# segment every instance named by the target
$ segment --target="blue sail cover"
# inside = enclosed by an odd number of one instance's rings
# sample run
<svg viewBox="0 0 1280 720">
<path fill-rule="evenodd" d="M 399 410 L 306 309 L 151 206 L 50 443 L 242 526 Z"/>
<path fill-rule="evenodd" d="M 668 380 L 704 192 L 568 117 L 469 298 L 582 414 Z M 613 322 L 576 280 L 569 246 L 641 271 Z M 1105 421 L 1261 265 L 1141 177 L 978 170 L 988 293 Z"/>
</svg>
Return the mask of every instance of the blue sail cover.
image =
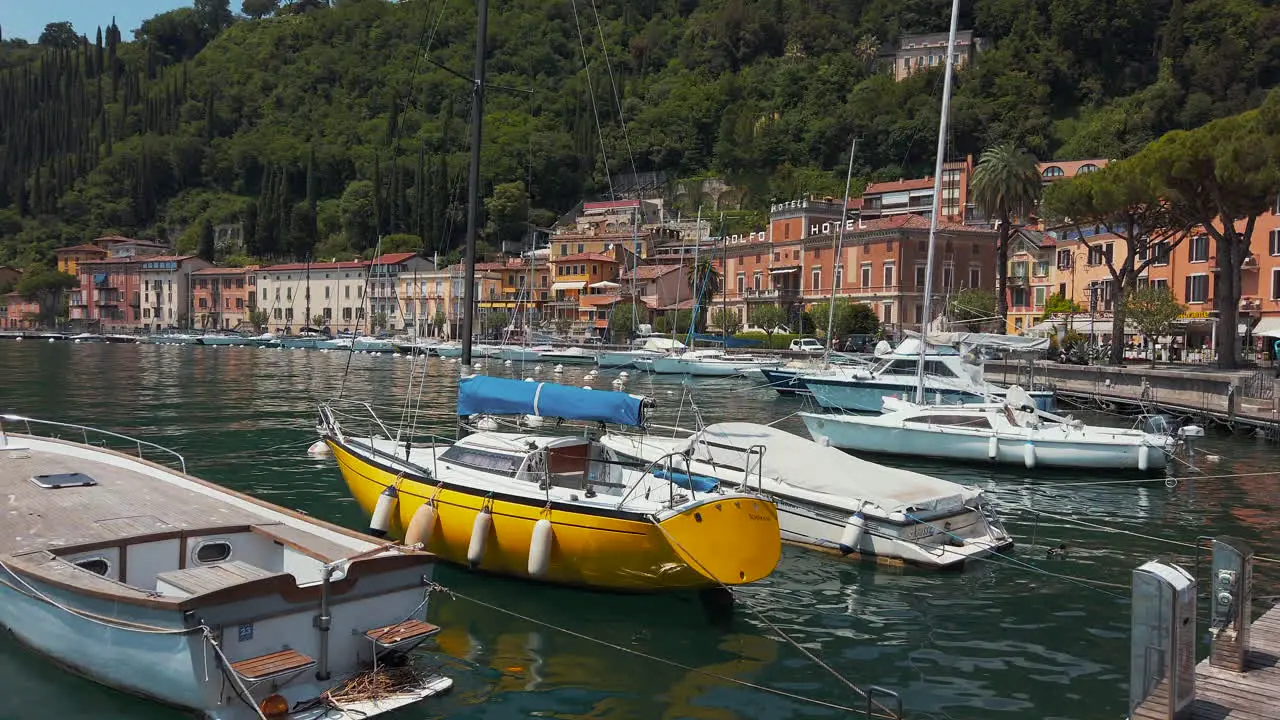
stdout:
<svg viewBox="0 0 1280 720">
<path fill-rule="evenodd" d="M 487 376 L 476 376 L 460 380 L 457 412 L 460 417 L 478 414 L 511 415 L 531 415 L 562 418 L 570 420 L 593 421 L 639 426 L 643 425 L 643 398 L 621 392 L 588 390 L 577 387 L 545 382 L 530 382 Z"/>
</svg>

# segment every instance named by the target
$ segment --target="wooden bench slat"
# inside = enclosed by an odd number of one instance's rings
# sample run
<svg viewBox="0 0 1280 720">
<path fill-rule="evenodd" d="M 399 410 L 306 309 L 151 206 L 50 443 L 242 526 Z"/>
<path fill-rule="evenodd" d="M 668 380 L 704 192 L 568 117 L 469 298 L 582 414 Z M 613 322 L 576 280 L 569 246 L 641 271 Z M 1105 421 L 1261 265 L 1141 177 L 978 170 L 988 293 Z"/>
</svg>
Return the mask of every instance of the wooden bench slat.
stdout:
<svg viewBox="0 0 1280 720">
<path fill-rule="evenodd" d="M 275 676 L 293 671 L 298 671 L 314 665 L 315 661 L 308 656 L 293 650 L 284 650 L 235 662 L 231 666 L 234 672 L 249 681 L 256 682 Z"/>
<path fill-rule="evenodd" d="M 423 621 L 414 619 L 366 631 L 365 635 L 380 645 L 391 646 L 414 639 L 426 637 L 440 631 L 439 627 Z"/>
</svg>

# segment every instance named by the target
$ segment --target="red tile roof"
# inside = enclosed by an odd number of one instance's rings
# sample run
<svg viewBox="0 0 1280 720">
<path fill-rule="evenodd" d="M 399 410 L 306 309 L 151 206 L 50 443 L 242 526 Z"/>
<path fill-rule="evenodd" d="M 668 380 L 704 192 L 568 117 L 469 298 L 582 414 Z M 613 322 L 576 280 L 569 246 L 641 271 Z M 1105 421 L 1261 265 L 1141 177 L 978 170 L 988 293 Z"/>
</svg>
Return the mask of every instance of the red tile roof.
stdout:
<svg viewBox="0 0 1280 720">
<path fill-rule="evenodd" d="M 932 177 L 915 179 L 903 179 L 898 181 L 879 183 L 872 183 L 867 185 L 863 193 L 863 197 L 873 194 L 923 189 L 932 189 L 935 183 Z"/>
<path fill-rule="evenodd" d="M 136 256 L 135 259 L 138 262 L 180 262 L 197 257 L 193 255 L 155 255 L 153 256 Z"/>
<path fill-rule="evenodd" d="M 686 299 L 675 304 L 662 307 L 661 310 L 665 311 L 672 310 L 691 310 L 695 305 L 695 301 L 692 299 Z"/>
<path fill-rule="evenodd" d="M 108 251 L 98 246 L 90 244 L 82 244 L 68 247 L 58 248 L 54 250 L 55 255 L 67 253 L 93 252 L 106 255 Z"/>
<path fill-rule="evenodd" d="M 191 275 L 237 275 L 259 270 L 257 265 L 242 267 L 209 267 L 193 271 Z"/>
<path fill-rule="evenodd" d="M 290 271 L 321 270 L 362 269 L 366 269 L 371 263 L 363 261 L 347 261 L 323 263 L 293 263 L 277 265 L 261 268 L 261 272 L 285 272 Z"/>
<path fill-rule="evenodd" d="M 583 207 L 584 212 L 591 210 L 595 210 L 638 207 L 640 204 L 640 200 L 617 200 L 615 201 L 584 202 Z"/>
<path fill-rule="evenodd" d="M 585 261 L 608 262 L 614 263 L 619 262 L 615 257 L 603 254 L 587 252 L 578 254 L 560 257 L 551 258 L 552 263 L 574 262 Z"/>
<path fill-rule="evenodd" d="M 664 264 L 662 265 L 646 265 L 635 268 L 634 271 L 630 270 L 625 271 L 621 274 L 620 279 L 631 280 L 634 273 L 636 279 L 645 280 L 657 278 L 665 275 L 671 272 L 682 269 L 683 265 L 671 264 Z"/>
<path fill-rule="evenodd" d="M 930 219 L 922 215 L 906 213 L 865 220 L 862 222 L 861 226 L 855 224 L 851 230 L 845 232 L 853 232 L 894 229 L 917 229 L 928 230 L 930 226 Z M 994 234 L 994 230 L 981 226 L 966 225 L 962 223 L 943 220 L 939 222 L 938 230 L 964 230 L 974 232 L 986 232 Z"/>
<path fill-rule="evenodd" d="M 391 265 L 404 263 L 416 256 L 415 252 L 405 252 L 399 253 L 384 254 L 374 259 L 373 263 L 380 265 Z"/>
</svg>

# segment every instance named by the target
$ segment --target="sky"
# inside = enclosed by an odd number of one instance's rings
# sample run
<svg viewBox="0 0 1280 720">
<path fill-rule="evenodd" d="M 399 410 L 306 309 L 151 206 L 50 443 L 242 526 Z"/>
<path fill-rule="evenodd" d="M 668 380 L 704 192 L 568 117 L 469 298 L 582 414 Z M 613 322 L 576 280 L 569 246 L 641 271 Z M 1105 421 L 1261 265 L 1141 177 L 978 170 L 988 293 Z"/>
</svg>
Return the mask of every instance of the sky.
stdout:
<svg viewBox="0 0 1280 720">
<path fill-rule="evenodd" d="M 66 20 L 72 23 L 77 33 L 87 35 L 92 42 L 98 26 L 108 26 L 114 16 L 124 39 L 131 40 L 133 30 L 139 27 L 142 21 L 174 8 L 191 4 L 190 0 L 113 0 L 109 2 L 102 0 L 0 0 L 0 28 L 4 39 L 22 38 L 35 43 L 46 24 Z M 238 3 L 233 2 L 233 9 L 238 10 Z"/>
</svg>

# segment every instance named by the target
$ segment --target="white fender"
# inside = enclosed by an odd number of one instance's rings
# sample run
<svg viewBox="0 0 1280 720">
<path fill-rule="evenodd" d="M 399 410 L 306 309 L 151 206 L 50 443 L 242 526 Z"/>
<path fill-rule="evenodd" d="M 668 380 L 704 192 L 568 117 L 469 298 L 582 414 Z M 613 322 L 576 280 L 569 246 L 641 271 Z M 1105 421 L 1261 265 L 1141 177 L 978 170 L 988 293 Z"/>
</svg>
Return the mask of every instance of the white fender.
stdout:
<svg viewBox="0 0 1280 720">
<path fill-rule="evenodd" d="M 544 577 L 549 567 L 554 537 L 554 526 L 548 518 L 542 518 L 535 523 L 531 536 L 528 560 L 528 571 L 530 576 L 537 578 Z"/>
<path fill-rule="evenodd" d="M 841 553 L 846 555 L 855 552 L 859 550 L 861 540 L 865 530 L 865 518 L 859 510 L 849 517 L 844 526 L 839 545 Z"/>
<path fill-rule="evenodd" d="M 435 507 L 429 503 L 423 503 L 415 513 L 410 522 L 405 534 L 405 544 L 410 545 L 420 545 L 424 550 L 430 541 L 437 521 L 437 512 Z"/>
<path fill-rule="evenodd" d="M 1027 469 L 1031 469 L 1035 468 L 1036 462 L 1036 453 L 1034 443 L 1028 439 L 1024 446 L 1024 464 Z"/>
<path fill-rule="evenodd" d="M 482 509 L 475 518 L 467 552 L 468 564 L 473 568 L 479 565 L 484 555 L 488 537 L 492 526 L 492 514 L 486 509 Z"/>
<path fill-rule="evenodd" d="M 990 461 L 998 461 L 999 445 L 998 437 L 994 435 L 989 438 L 988 445 L 988 457 Z"/>
<path fill-rule="evenodd" d="M 1150 447 L 1144 444 L 1139 447 L 1138 456 L 1138 470 L 1145 472 L 1149 469 L 1150 453 Z"/>
<path fill-rule="evenodd" d="M 368 533 L 375 537 L 382 537 L 386 535 L 389 529 L 393 511 L 398 502 L 398 492 L 394 486 L 388 486 L 379 496 L 369 524 Z"/>
<path fill-rule="evenodd" d="M 331 453 L 328 446 L 323 440 L 318 440 L 310 446 L 307 451 L 307 455 L 318 456 L 326 456 Z"/>
</svg>

